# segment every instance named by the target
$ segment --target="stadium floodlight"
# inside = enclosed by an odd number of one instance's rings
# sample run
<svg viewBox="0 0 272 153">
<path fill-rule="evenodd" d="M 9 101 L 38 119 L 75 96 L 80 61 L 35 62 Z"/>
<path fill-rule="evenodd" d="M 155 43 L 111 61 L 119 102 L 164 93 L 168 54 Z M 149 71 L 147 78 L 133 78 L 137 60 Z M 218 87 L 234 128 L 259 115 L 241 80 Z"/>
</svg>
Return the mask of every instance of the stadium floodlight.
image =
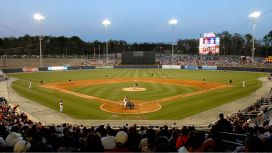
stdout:
<svg viewBox="0 0 272 153">
<path fill-rule="evenodd" d="M 38 21 L 39 25 L 39 39 L 40 53 L 40 67 L 42 67 L 43 66 L 42 61 L 42 55 L 41 40 L 41 36 L 40 27 L 41 21 L 45 19 L 46 18 L 42 15 L 38 13 L 37 13 L 33 15 L 33 18 Z"/>
<path fill-rule="evenodd" d="M 102 21 L 102 23 L 104 26 L 106 30 L 106 32 L 108 27 L 111 23 L 112 22 L 108 19 L 106 19 Z M 108 64 L 108 40 L 106 43 L 106 61 Z"/>
<path fill-rule="evenodd" d="M 257 11 L 255 11 L 253 12 L 247 16 L 252 19 L 253 23 L 252 30 L 252 64 L 254 61 L 254 55 L 255 51 L 254 42 L 254 35 L 256 26 L 256 22 L 257 18 L 261 15 L 261 12 Z"/>
<path fill-rule="evenodd" d="M 174 25 L 175 25 L 179 22 L 175 19 L 171 19 L 171 21 L 170 19 L 168 23 L 171 25 L 172 33 L 172 45 L 171 58 L 171 63 L 173 66 L 173 59 L 174 45 Z"/>
<path fill-rule="evenodd" d="M 252 12 L 251 15 L 250 13 L 248 17 L 253 18 L 258 18 L 261 14 L 262 13 L 258 11 L 254 11 L 256 12 Z"/>
</svg>

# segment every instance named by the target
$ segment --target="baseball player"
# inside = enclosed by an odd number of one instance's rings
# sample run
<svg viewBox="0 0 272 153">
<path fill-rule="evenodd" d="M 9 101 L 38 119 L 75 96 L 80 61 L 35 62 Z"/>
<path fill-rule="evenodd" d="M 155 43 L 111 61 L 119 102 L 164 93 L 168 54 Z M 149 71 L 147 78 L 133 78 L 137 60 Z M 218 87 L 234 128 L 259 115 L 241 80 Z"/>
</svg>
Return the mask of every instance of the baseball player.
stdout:
<svg viewBox="0 0 272 153">
<path fill-rule="evenodd" d="M 128 100 L 127 96 L 126 95 L 123 101 L 124 107 L 126 107 Z"/>
<path fill-rule="evenodd" d="M 242 82 L 242 87 L 245 87 L 246 85 L 245 81 Z"/>
<path fill-rule="evenodd" d="M 29 83 L 28 89 L 29 87 L 29 89 L 32 88 L 32 84 L 30 80 Z"/>
<path fill-rule="evenodd" d="M 64 101 L 60 100 L 60 111 L 62 114 L 63 110 L 63 102 Z"/>
</svg>

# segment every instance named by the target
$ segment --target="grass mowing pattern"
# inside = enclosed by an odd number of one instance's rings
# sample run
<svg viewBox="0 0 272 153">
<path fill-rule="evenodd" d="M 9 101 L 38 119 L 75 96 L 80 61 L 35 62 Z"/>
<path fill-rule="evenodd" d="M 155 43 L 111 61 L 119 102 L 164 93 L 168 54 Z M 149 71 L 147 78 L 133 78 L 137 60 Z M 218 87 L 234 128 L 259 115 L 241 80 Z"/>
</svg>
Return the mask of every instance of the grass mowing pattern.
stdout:
<svg viewBox="0 0 272 153">
<path fill-rule="evenodd" d="M 265 73 L 239 72 L 227 71 L 183 70 L 172 70 L 150 69 L 115 69 L 113 70 L 90 70 L 70 71 L 62 72 L 64 71 L 50 72 L 24 73 L 10 74 L 9 75 L 17 78 L 22 79 L 13 83 L 12 88 L 21 95 L 55 110 L 59 110 L 59 99 L 62 98 L 64 102 L 64 113 L 75 118 L 86 119 L 180 119 L 212 108 L 248 95 L 256 90 L 261 86 L 261 82 L 255 79 L 268 75 Z M 99 107 L 100 104 L 92 101 L 51 90 L 41 88 L 35 85 L 37 84 L 42 80 L 46 83 L 51 82 L 61 82 L 70 80 L 81 80 L 100 79 L 107 75 L 111 78 L 147 78 L 151 77 L 151 73 L 153 73 L 155 78 L 160 78 L 163 76 L 167 78 L 193 80 L 201 80 L 204 78 L 209 82 L 220 82 L 228 84 L 229 80 L 232 79 L 233 83 L 233 87 L 210 92 L 164 103 L 162 103 L 162 109 L 156 112 L 142 115 L 117 115 L 108 113 L 100 110 Z M 29 92 L 28 85 L 28 81 L 33 81 L 33 88 Z M 242 81 L 246 81 L 248 87 L 244 88 L 241 87 Z M 163 90 L 155 94 L 159 95 L 167 91 Z"/>
<path fill-rule="evenodd" d="M 88 95 L 106 99 L 117 101 L 122 101 L 125 96 L 128 96 L 130 100 L 141 100 L 146 101 L 159 99 L 167 97 L 169 97 L 181 94 L 189 93 L 195 91 L 197 91 L 197 89 L 193 87 L 183 86 L 173 85 L 169 85 L 157 83 L 155 83 L 137 82 L 138 86 L 142 88 L 146 88 L 147 90 L 146 91 L 138 92 L 133 92 L 123 91 L 122 88 L 132 87 L 133 83 L 134 82 L 127 82 L 123 83 L 103 84 L 92 86 L 85 86 L 73 88 L 72 91 L 77 92 Z M 159 94 L 156 93 L 161 93 Z"/>
</svg>

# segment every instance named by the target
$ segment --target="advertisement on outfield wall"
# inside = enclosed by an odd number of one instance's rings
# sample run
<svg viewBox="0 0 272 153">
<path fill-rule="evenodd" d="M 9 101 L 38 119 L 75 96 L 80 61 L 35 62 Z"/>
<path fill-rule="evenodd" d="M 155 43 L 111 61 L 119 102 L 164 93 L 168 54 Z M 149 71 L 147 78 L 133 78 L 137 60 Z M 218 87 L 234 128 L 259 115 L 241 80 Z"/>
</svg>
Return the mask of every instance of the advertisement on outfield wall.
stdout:
<svg viewBox="0 0 272 153">
<path fill-rule="evenodd" d="M 188 65 L 184 66 L 184 70 L 185 69 L 197 70 L 198 68 L 198 66 L 195 66 Z"/>
<path fill-rule="evenodd" d="M 179 65 L 162 65 L 162 69 L 181 69 L 181 66 Z"/>
<path fill-rule="evenodd" d="M 217 66 L 202 66 L 202 69 L 207 70 L 217 70 Z"/>
<path fill-rule="evenodd" d="M 113 66 L 95 66 L 95 69 L 113 69 Z"/>
<path fill-rule="evenodd" d="M 53 67 L 48 67 L 49 72 L 50 71 L 59 70 L 67 70 L 69 68 L 66 66 L 51 66 Z"/>
<path fill-rule="evenodd" d="M 39 71 L 39 69 L 34 67 L 26 67 L 22 68 L 22 71 L 25 72 L 35 72 Z"/>
<path fill-rule="evenodd" d="M 200 55 L 204 55 L 219 54 L 220 42 L 220 38 L 215 36 L 215 34 L 211 32 L 212 33 L 204 33 L 204 34 L 203 38 L 200 38 L 199 41 L 199 53 Z"/>
</svg>

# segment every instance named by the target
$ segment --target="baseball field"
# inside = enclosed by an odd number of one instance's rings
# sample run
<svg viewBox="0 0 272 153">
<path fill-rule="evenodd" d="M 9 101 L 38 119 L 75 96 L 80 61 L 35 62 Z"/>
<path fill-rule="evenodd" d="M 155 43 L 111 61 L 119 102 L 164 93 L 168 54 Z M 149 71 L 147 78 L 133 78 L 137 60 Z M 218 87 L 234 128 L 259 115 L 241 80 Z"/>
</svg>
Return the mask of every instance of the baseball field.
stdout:
<svg viewBox="0 0 272 153">
<path fill-rule="evenodd" d="M 12 84 L 12 88 L 20 95 L 59 112 L 59 102 L 61 98 L 64 103 L 64 109 L 63 113 L 77 119 L 127 119 L 164 120 L 181 119 L 210 109 L 246 96 L 255 91 L 261 87 L 261 82 L 257 79 L 268 74 L 262 73 L 223 71 L 187 70 L 140 69 L 96 69 L 92 70 L 64 71 L 24 73 L 17 73 L 8 75 L 19 79 Z M 135 104 L 135 109 L 126 109 L 123 105 L 123 100 L 126 95 L 129 100 Z M 246 87 L 242 87 L 242 81 L 246 81 Z M 32 84 L 32 88 L 28 88 L 30 81 Z M 40 81 L 43 81 L 44 85 L 40 85 Z"/>
</svg>

